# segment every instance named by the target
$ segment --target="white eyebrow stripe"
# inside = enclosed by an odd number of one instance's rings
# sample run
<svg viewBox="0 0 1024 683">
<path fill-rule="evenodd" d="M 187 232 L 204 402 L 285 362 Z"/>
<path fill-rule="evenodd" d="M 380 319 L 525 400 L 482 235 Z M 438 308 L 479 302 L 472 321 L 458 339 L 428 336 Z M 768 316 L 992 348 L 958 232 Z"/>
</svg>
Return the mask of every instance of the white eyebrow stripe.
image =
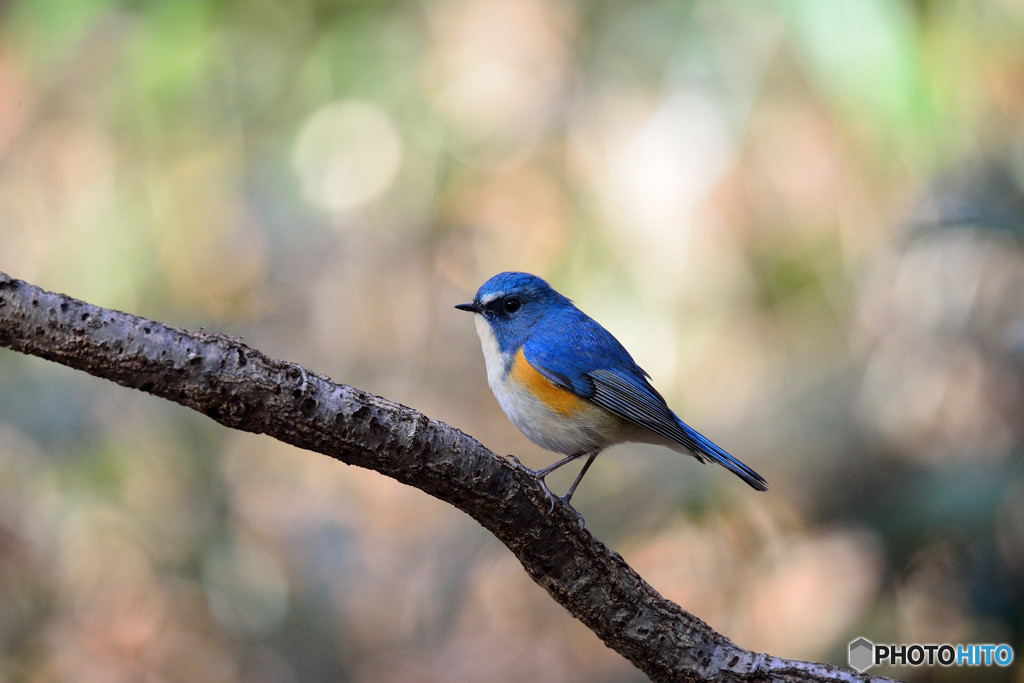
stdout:
<svg viewBox="0 0 1024 683">
<path fill-rule="evenodd" d="M 480 305 L 486 305 L 495 300 L 503 296 L 504 296 L 504 292 L 495 292 L 497 293 L 492 293 L 485 296 L 480 299 Z"/>
</svg>

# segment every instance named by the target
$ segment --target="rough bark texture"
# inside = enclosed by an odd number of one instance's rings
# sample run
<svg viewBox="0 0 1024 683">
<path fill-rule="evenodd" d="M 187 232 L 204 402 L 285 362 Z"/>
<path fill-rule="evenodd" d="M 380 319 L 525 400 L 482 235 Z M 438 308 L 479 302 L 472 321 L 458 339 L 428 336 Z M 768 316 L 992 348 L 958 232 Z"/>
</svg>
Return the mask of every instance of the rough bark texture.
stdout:
<svg viewBox="0 0 1024 683">
<path fill-rule="evenodd" d="M 489 530 L 517 556 L 530 576 L 607 644 L 656 681 L 838 681 L 883 680 L 826 665 L 783 659 L 742 649 L 657 592 L 620 557 L 578 526 L 576 517 L 560 505 L 548 516 L 548 503 L 537 483 L 461 431 L 402 405 L 333 381 L 290 362 L 274 360 L 234 338 L 174 327 L 46 291 L 0 272 L 0 346 L 48 359 L 192 408 L 228 427 L 269 436 L 389 476 L 460 508 Z"/>
</svg>

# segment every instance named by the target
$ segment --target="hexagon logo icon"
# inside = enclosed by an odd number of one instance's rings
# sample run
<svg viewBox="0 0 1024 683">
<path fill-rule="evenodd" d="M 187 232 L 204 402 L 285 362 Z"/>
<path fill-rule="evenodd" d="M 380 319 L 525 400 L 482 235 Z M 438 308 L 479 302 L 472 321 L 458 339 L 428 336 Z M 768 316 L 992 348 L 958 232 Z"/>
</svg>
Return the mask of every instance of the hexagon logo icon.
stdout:
<svg viewBox="0 0 1024 683">
<path fill-rule="evenodd" d="M 873 658 L 874 644 L 862 636 L 849 643 L 848 661 L 850 666 L 858 672 L 863 672 L 874 664 Z"/>
</svg>

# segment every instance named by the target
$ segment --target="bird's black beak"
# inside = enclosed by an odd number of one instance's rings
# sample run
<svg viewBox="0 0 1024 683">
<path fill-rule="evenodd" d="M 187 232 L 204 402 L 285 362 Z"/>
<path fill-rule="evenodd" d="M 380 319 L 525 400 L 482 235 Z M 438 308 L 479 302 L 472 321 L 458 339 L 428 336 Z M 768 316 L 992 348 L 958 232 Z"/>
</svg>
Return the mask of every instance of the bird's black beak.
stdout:
<svg viewBox="0 0 1024 683">
<path fill-rule="evenodd" d="M 479 304 L 475 303 L 467 303 L 459 304 L 455 305 L 455 308 L 461 310 L 476 313 L 482 313 L 482 308 Z"/>
</svg>

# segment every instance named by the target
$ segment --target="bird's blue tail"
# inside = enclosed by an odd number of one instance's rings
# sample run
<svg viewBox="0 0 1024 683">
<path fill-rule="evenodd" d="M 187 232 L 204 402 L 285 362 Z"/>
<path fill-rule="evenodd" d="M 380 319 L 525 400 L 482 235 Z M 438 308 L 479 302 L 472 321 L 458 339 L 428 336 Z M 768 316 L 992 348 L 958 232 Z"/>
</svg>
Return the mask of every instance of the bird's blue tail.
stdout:
<svg viewBox="0 0 1024 683">
<path fill-rule="evenodd" d="M 763 477 L 719 447 L 708 439 L 676 418 L 680 426 L 688 437 L 686 445 L 700 455 L 709 458 L 728 469 L 739 477 L 754 489 L 761 491 L 767 491 L 767 483 Z"/>
</svg>

